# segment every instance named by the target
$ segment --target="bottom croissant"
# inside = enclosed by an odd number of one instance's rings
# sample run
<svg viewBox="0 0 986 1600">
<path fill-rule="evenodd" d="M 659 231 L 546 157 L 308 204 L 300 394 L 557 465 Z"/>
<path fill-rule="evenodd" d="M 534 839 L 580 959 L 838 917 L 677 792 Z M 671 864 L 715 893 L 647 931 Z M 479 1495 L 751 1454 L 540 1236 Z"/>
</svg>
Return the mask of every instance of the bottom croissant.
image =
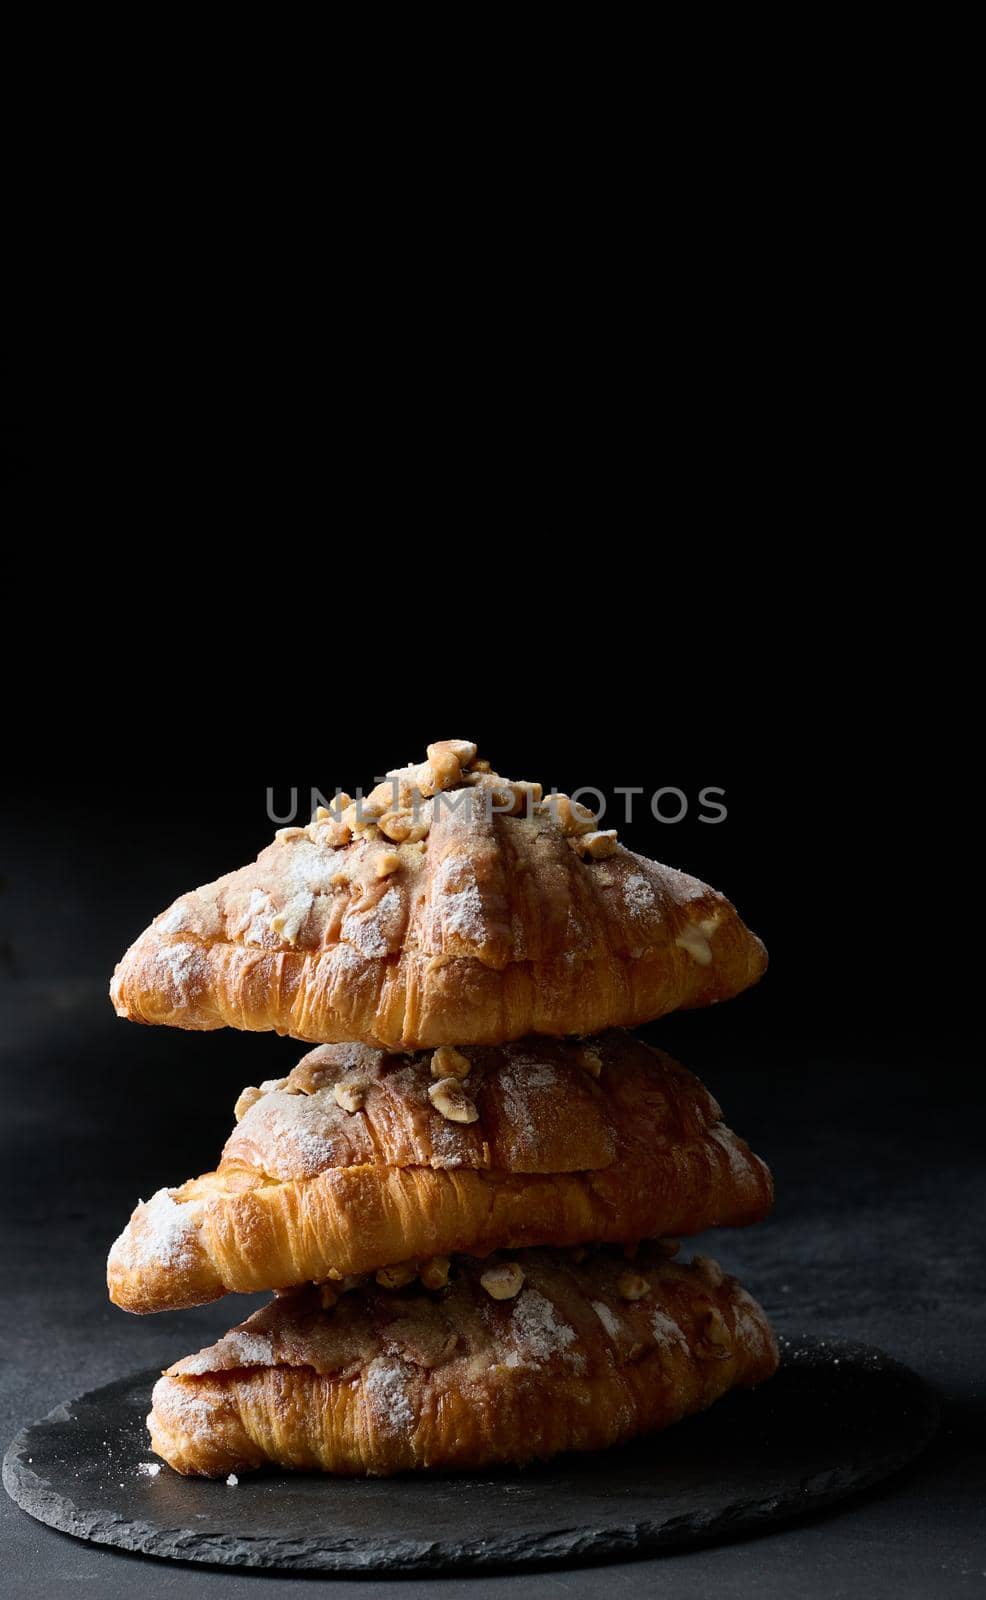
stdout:
<svg viewBox="0 0 986 1600">
<path fill-rule="evenodd" d="M 310 1288 L 284 1293 L 208 1349 L 178 1362 L 156 1384 L 148 1423 L 154 1450 L 180 1473 L 219 1477 L 273 1463 L 283 1468 L 381 1476 L 412 1469 L 481 1468 L 500 1463 L 520 1464 L 566 1451 L 596 1449 L 659 1429 L 707 1407 L 733 1387 L 757 1385 L 776 1371 L 777 1349 L 766 1315 L 741 1286 L 705 1257 L 685 1266 L 668 1258 L 658 1245 L 644 1248 L 631 1263 L 618 1251 L 598 1250 L 582 1263 L 564 1251 L 534 1250 L 480 1259 L 455 1258 L 450 1285 L 434 1294 L 417 1285 L 399 1292 L 365 1282 L 327 1307 L 335 1292 Z"/>
</svg>

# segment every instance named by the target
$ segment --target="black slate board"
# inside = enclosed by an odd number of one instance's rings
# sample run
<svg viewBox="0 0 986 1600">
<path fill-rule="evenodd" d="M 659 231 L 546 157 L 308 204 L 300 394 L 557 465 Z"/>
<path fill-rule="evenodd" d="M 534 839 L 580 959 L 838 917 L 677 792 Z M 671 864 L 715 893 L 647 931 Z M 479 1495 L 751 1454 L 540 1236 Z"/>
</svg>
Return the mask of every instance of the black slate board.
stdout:
<svg viewBox="0 0 986 1600">
<path fill-rule="evenodd" d="M 159 1557 L 241 1567 L 363 1572 L 413 1572 L 558 1564 L 613 1559 L 767 1531 L 872 1485 L 915 1458 L 938 1427 L 938 1402 L 925 1382 L 881 1352 L 860 1344 L 805 1339 L 786 1343 L 778 1376 L 758 1391 L 731 1394 L 708 1412 L 657 1436 L 595 1455 L 570 1455 L 534 1469 L 465 1475 L 412 1475 L 390 1480 L 348 1480 L 278 1473 L 244 1476 L 237 1485 L 181 1478 L 164 1465 L 153 1479 L 138 1472 L 138 1462 L 151 1460 L 144 1423 L 156 1370 L 123 1379 L 67 1403 L 17 1435 L 4 1458 L 3 1483 L 17 1504 L 44 1523 L 77 1537 Z"/>
</svg>

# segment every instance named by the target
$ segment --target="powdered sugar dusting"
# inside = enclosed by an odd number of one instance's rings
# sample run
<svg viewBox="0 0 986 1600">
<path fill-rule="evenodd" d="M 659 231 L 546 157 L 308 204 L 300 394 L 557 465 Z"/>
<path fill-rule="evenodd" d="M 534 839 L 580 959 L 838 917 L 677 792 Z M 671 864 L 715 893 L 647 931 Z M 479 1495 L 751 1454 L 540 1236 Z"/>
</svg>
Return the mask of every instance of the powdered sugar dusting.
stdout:
<svg viewBox="0 0 986 1600">
<path fill-rule="evenodd" d="M 508 1047 L 507 1057 L 499 1073 L 499 1084 L 505 1132 L 509 1140 L 513 1157 L 530 1157 L 532 1151 L 536 1149 L 539 1133 L 533 1110 L 537 1100 L 537 1091 L 548 1089 L 557 1084 L 557 1074 L 554 1066 L 531 1055 Z"/>
<path fill-rule="evenodd" d="M 376 959 L 386 957 L 389 952 L 388 942 L 375 914 L 360 916 L 348 914 L 342 925 L 342 937 L 363 956 Z"/>
<path fill-rule="evenodd" d="M 192 1266 L 195 1258 L 194 1247 L 202 1214 L 206 1204 L 202 1199 L 181 1204 L 174 1202 L 174 1189 L 161 1189 L 145 1204 L 141 1203 L 129 1226 L 112 1247 L 110 1260 L 130 1270 L 137 1271 L 158 1267 L 179 1268 Z"/>
<path fill-rule="evenodd" d="M 651 1316 L 651 1327 L 655 1340 L 659 1346 L 666 1348 L 676 1345 L 686 1347 L 685 1337 L 678 1323 L 665 1311 L 660 1308 L 655 1308 Z"/>
<path fill-rule="evenodd" d="M 332 947 L 331 956 L 334 972 L 338 975 L 343 975 L 352 972 L 362 967 L 363 958 L 360 951 L 347 943 L 339 943 Z"/>
<path fill-rule="evenodd" d="M 648 879 L 637 873 L 631 873 L 625 879 L 623 888 L 625 901 L 633 916 L 641 916 L 654 906 L 654 894 L 652 886 Z"/>
<path fill-rule="evenodd" d="M 300 894 L 331 894 L 333 887 L 332 880 L 339 867 L 334 850 L 316 845 L 303 836 L 280 847 L 283 853 L 278 855 L 279 878 L 284 884 L 289 897 Z"/>
<path fill-rule="evenodd" d="M 734 1310 L 735 1328 L 737 1340 L 751 1350 L 756 1350 L 764 1344 L 765 1336 L 762 1311 L 755 1300 L 742 1287 L 737 1287 L 734 1296 Z"/>
<path fill-rule="evenodd" d="M 395 886 L 386 891 L 370 911 L 358 915 L 355 910 L 348 913 L 342 925 L 342 937 L 362 955 L 374 959 L 386 958 L 391 952 L 391 947 L 400 931 L 402 904 L 400 892 Z"/>
<path fill-rule="evenodd" d="M 269 1337 L 242 1330 L 232 1330 L 214 1347 L 184 1360 L 181 1364 L 181 1374 L 186 1375 L 199 1375 L 218 1370 L 225 1370 L 232 1366 L 267 1366 L 275 1364 L 274 1352 Z"/>
<path fill-rule="evenodd" d="M 561 1354 L 576 1341 L 576 1334 L 570 1325 L 559 1319 L 554 1304 L 534 1288 L 524 1288 L 515 1304 L 511 1318 L 511 1328 L 521 1352 L 527 1360 L 536 1364 L 546 1361 L 554 1354 Z"/>
<path fill-rule="evenodd" d="M 406 1391 L 407 1371 L 399 1361 L 383 1356 L 376 1358 L 367 1369 L 363 1382 L 363 1390 L 375 1423 L 379 1428 L 394 1432 L 410 1432 L 414 1424 L 413 1411 Z"/>
<path fill-rule="evenodd" d="M 430 1165 L 434 1168 L 449 1169 L 475 1164 L 475 1142 L 467 1131 L 467 1125 L 453 1123 L 438 1115 L 434 1115 L 429 1121 L 429 1134 L 432 1150 Z"/>
<path fill-rule="evenodd" d="M 431 917 L 433 938 L 441 944 L 449 934 L 475 944 L 482 944 L 486 936 L 486 920 L 482 898 L 471 862 L 466 857 L 448 854 L 442 861 L 435 874 L 432 891 Z"/>
<path fill-rule="evenodd" d="M 524 1085 L 533 1088 L 552 1088 L 557 1082 L 557 1073 L 554 1064 L 542 1060 L 535 1056 L 508 1047 L 509 1057 L 509 1068 L 503 1070 L 511 1072 L 515 1084 Z"/>
<path fill-rule="evenodd" d="M 179 900 L 165 913 L 157 920 L 157 927 L 160 932 L 167 934 L 171 934 L 190 931 L 192 914 L 191 909 L 185 901 Z"/>
<path fill-rule="evenodd" d="M 165 1415 L 168 1421 L 176 1424 L 185 1435 L 197 1441 L 210 1437 L 213 1427 L 213 1412 L 209 1402 L 194 1393 L 192 1388 L 184 1386 L 178 1379 L 169 1386 Z"/>
<path fill-rule="evenodd" d="M 614 1341 L 618 1338 L 621 1328 L 621 1324 L 609 1306 L 603 1302 L 594 1300 L 591 1305 L 597 1316 L 609 1335 Z"/>
<path fill-rule="evenodd" d="M 444 916 L 444 923 L 446 931 L 475 942 L 480 942 L 483 937 L 483 903 L 477 885 L 471 885 L 447 901 Z"/>
<path fill-rule="evenodd" d="M 272 910 L 269 893 L 255 888 L 250 894 L 245 913 L 246 918 L 250 918 L 244 937 L 245 942 L 262 946 L 276 943 L 276 936 L 272 935 L 269 925 Z"/>
<path fill-rule="evenodd" d="M 731 1174 L 738 1181 L 745 1182 L 749 1175 L 749 1163 L 744 1153 L 738 1144 L 734 1132 L 721 1123 L 713 1126 L 709 1131 L 710 1136 L 726 1154 Z"/>
<path fill-rule="evenodd" d="M 155 1477 L 160 1473 L 161 1469 L 160 1463 L 144 1462 L 140 1462 L 137 1469 L 140 1474 L 147 1477 Z"/>
<path fill-rule="evenodd" d="M 384 921 L 400 910 L 401 900 L 400 894 L 396 888 L 390 888 L 382 897 L 378 903 L 376 911 L 379 918 Z"/>
<path fill-rule="evenodd" d="M 158 948 L 154 955 L 157 968 L 162 969 L 168 980 L 182 999 L 190 983 L 203 976 L 207 970 L 206 951 L 200 946 L 184 940 Z"/>
<path fill-rule="evenodd" d="M 245 1140 L 255 1145 L 267 1175 L 283 1180 L 314 1176 L 336 1164 L 340 1147 L 340 1120 L 345 1115 L 328 1096 L 293 1094 L 275 1091 L 262 1096 L 245 1114 L 227 1143 L 227 1152 L 233 1151 Z"/>
<path fill-rule="evenodd" d="M 705 883 L 678 869 L 664 866 L 662 871 L 669 888 L 678 902 L 682 904 L 688 904 L 713 898 L 717 898 L 712 890 Z"/>
</svg>

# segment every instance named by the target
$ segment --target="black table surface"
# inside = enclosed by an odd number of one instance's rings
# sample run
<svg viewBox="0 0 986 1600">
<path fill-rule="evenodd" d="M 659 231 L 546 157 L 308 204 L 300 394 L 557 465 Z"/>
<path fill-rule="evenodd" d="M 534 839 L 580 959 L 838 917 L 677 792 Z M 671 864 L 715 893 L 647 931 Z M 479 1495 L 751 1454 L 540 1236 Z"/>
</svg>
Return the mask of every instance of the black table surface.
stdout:
<svg viewBox="0 0 986 1600">
<path fill-rule="evenodd" d="M 520 1600 L 662 1592 L 679 1596 L 961 1596 L 986 1590 L 984 1403 L 981 1370 L 986 1337 L 983 1290 L 983 1087 L 968 1045 L 956 1040 L 773 1038 L 732 1037 L 722 1013 L 670 1019 L 650 1033 L 705 1078 L 737 1126 L 775 1169 L 778 1207 L 767 1225 L 704 1237 L 700 1246 L 742 1277 L 784 1333 L 848 1337 L 879 1345 L 937 1385 L 945 1401 L 943 1429 L 921 1462 L 866 1498 L 770 1536 L 602 1568 L 439 1579 L 442 1596 Z M 238 1298 L 188 1312 L 138 1320 L 113 1308 L 105 1298 L 105 1251 L 138 1197 L 214 1165 L 238 1088 L 285 1071 L 301 1052 L 291 1040 L 140 1029 L 114 1020 L 102 986 L 88 983 L 5 986 L 1 1046 L 4 1328 L 2 1375 L 2 1442 L 61 1400 L 130 1372 L 170 1361 L 209 1342 L 261 1300 Z M 105 1596 L 285 1596 L 314 1581 L 363 1600 L 371 1592 L 401 1600 L 434 1595 L 437 1580 L 354 1580 L 236 1573 L 134 1558 L 60 1535 L 28 1518 L 3 1495 L 3 1581 L 9 1595 L 87 1593 Z"/>
</svg>

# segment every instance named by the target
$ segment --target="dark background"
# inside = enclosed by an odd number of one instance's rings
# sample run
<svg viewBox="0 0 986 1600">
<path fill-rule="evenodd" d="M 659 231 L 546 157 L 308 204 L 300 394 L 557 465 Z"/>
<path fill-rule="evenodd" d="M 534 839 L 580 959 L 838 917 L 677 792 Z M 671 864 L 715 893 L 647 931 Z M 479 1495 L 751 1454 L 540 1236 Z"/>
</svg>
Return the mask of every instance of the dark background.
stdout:
<svg viewBox="0 0 986 1600">
<path fill-rule="evenodd" d="M 607 1572 L 605 1581 L 628 1596 L 673 1572 L 676 1593 L 790 1593 L 793 1584 L 838 1582 L 838 1593 L 959 1594 L 981 1580 L 972 1507 L 982 1488 L 980 1354 L 983 1344 L 983 1093 L 977 1046 L 978 932 L 971 880 L 972 803 L 946 701 L 922 715 L 899 660 L 893 696 L 829 654 L 808 675 L 781 646 L 762 664 L 755 648 L 724 647 L 697 617 L 690 638 L 631 661 L 597 649 L 567 661 L 533 651 L 511 685 L 498 639 L 488 640 L 465 692 L 429 684 L 426 649 L 393 665 L 399 689 L 361 683 L 358 652 L 344 663 L 352 706 L 312 666 L 292 685 L 285 717 L 254 697 L 230 706 L 228 684 L 206 696 L 169 661 L 141 676 L 142 721 L 117 717 L 114 734 L 84 761 L 46 764 L 6 790 L 0 916 L 5 1261 L 4 1424 L 8 1435 L 70 1393 L 198 1347 L 250 1310 L 246 1299 L 148 1320 L 128 1317 L 105 1301 L 104 1254 L 138 1197 L 215 1165 L 240 1087 L 287 1071 L 305 1047 L 273 1036 L 145 1029 L 115 1019 L 105 992 L 114 963 L 152 917 L 182 892 L 252 858 L 270 837 L 265 790 L 352 788 L 422 754 L 431 737 L 471 736 L 502 772 L 560 788 L 644 786 L 631 826 L 621 822 L 622 799 L 607 818 L 631 848 L 683 867 L 725 891 L 768 945 L 772 966 L 758 988 L 723 1007 L 665 1018 L 645 1031 L 703 1077 L 776 1174 L 777 1208 L 768 1224 L 703 1241 L 762 1298 L 781 1331 L 845 1335 L 884 1346 L 940 1386 L 948 1399 L 947 1426 L 924 1462 L 863 1503 L 771 1538 Z M 13 1571 L 99 1579 L 112 1594 L 137 1582 L 154 1593 L 188 1592 L 189 1573 L 84 1547 L 4 1507 Z M 664 826 L 647 815 L 647 796 L 667 784 L 689 796 L 688 819 Z M 238 1584 L 287 1593 L 289 1581 L 196 1573 L 201 1593 L 233 1594 Z M 703 786 L 724 788 L 728 819 L 712 826 L 697 820 Z M 485 1580 L 514 1596 L 562 1579 Z M 759 693 L 767 667 L 781 691 L 771 704 Z M 146 749 L 147 705 L 159 744 Z"/>
<path fill-rule="evenodd" d="M 423 182 L 413 138 L 365 175 L 343 163 L 356 197 L 329 228 L 296 160 L 216 165 L 199 151 L 176 172 L 172 118 L 158 163 L 136 139 L 134 183 L 83 184 L 57 309 L 10 320 L 20 344 L 5 414 L 7 666 L 0 838 L 0 1216 L 5 1274 L 1 1426 L 7 1436 L 67 1395 L 204 1344 L 246 1308 L 243 1301 L 142 1320 L 105 1301 L 104 1254 L 136 1199 L 215 1162 L 239 1087 L 290 1067 L 301 1048 L 266 1035 L 186 1034 L 117 1022 L 105 994 L 113 962 L 176 894 L 250 858 L 267 839 L 266 785 L 352 786 L 448 733 L 472 737 L 507 772 L 549 784 L 725 786 L 728 822 L 620 828 L 625 842 L 704 876 L 732 897 L 772 952 L 765 982 L 728 1006 L 666 1019 L 647 1031 L 706 1079 L 777 1176 L 777 1209 L 767 1224 L 704 1242 L 760 1296 L 781 1331 L 846 1334 L 883 1345 L 943 1389 L 947 1425 L 923 1464 L 866 1502 L 782 1535 L 636 1567 L 442 1586 L 515 1600 L 663 1587 L 677 1596 L 953 1595 L 982 1592 L 983 1100 L 980 1033 L 981 587 L 972 559 L 978 437 L 967 397 L 972 261 L 965 169 L 970 97 L 950 69 L 934 102 L 934 41 L 853 51 L 833 35 L 817 92 L 802 56 L 759 97 L 729 50 L 722 99 L 695 86 L 663 109 L 670 153 L 655 166 L 647 140 L 587 149 L 584 165 L 534 157 L 529 187 L 504 199 L 442 156 Z M 288 1595 L 298 1583 L 158 1566 L 79 1545 L 33 1523 L 3 1499 L 4 1578 L 15 1595 L 90 1580 L 101 1595 Z"/>
</svg>

